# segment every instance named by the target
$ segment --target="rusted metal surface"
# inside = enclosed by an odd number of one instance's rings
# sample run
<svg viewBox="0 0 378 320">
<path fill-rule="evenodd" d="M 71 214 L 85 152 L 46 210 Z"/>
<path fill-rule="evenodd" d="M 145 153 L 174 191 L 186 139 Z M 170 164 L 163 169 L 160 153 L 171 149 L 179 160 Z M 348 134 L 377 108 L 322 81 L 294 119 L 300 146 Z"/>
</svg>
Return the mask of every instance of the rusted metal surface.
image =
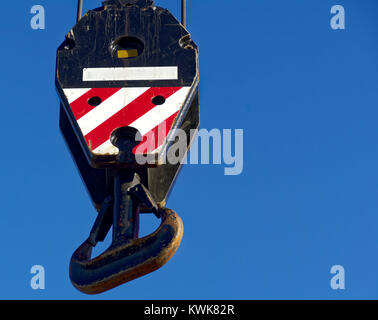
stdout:
<svg viewBox="0 0 378 320">
<path fill-rule="evenodd" d="M 72 257 L 70 267 L 70 277 L 73 284 L 80 291 L 87 294 L 97 294 L 108 290 L 147 274 L 160 268 L 170 260 L 178 248 L 181 242 L 183 234 L 183 224 L 181 218 L 173 211 L 169 209 L 162 210 L 162 222 L 159 228 L 152 234 L 144 238 L 136 239 L 119 246 L 111 247 L 98 257 L 91 259 L 91 255 L 93 244 L 88 240 L 83 243 L 75 252 Z"/>
</svg>

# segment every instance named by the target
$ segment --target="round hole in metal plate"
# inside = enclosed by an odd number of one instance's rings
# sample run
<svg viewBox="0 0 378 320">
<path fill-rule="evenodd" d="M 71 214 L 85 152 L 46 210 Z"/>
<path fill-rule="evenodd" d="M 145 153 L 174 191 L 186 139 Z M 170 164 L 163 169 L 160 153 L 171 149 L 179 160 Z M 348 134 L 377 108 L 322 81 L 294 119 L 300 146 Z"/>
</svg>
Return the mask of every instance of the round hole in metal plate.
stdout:
<svg viewBox="0 0 378 320">
<path fill-rule="evenodd" d="M 152 103 L 156 105 L 161 105 L 165 103 L 166 99 L 162 96 L 156 96 L 152 99 Z"/>
<path fill-rule="evenodd" d="M 102 99 L 100 97 L 96 96 L 93 96 L 95 97 L 91 97 L 88 101 L 88 104 L 94 107 L 95 107 L 101 104 L 102 103 Z"/>
<path fill-rule="evenodd" d="M 130 59 L 135 58 L 141 55 L 144 50 L 144 43 L 139 39 L 135 37 L 128 36 L 124 36 L 119 38 L 112 42 L 111 47 L 112 50 L 115 51 L 116 55 L 119 59 Z"/>
</svg>

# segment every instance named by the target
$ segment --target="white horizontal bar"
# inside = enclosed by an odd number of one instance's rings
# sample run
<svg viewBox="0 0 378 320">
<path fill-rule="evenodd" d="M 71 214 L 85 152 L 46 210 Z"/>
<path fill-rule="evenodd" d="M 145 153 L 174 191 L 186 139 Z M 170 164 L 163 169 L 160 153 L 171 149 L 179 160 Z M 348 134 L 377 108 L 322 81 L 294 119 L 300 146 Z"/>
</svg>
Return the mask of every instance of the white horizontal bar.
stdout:
<svg viewBox="0 0 378 320">
<path fill-rule="evenodd" d="M 172 67 L 134 67 L 102 68 L 83 68 L 83 81 L 121 81 L 144 80 L 178 80 L 178 69 L 177 65 Z"/>
</svg>

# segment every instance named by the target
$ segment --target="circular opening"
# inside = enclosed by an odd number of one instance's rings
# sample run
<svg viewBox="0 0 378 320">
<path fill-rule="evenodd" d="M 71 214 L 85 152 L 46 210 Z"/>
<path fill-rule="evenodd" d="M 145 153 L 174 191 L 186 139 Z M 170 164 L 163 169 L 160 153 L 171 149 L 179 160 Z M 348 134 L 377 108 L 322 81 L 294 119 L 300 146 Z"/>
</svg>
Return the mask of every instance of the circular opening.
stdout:
<svg viewBox="0 0 378 320">
<path fill-rule="evenodd" d="M 112 132 L 110 136 L 110 140 L 113 145 L 117 147 L 121 150 L 125 150 L 130 147 L 130 145 L 133 147 L 137 145 L 140 141 L 142 136 L 141 135 L 139 131 L 135 128 L 128 126 L 126 127 L 122 127 L 118 128 Z"/>
<path fill-rule="evenodd" d="M 162 96 L 157 96 L 152 99 L 152 103 L 156 105 L 161 105 L 165 103 L 166 99 Z"/>
<path fill-rule="evenodd" d="M 94 107 L 95 107 L 101 104 L 102 103 L 102 99 L 100 97 L 96 96 L 93 96 L 95 97 L 91 97 L 88 101 L 88 104 Z"/>
<path fill-rule="evenodd" d="M 113 42 L 111 47 L 119 57 L 130 59 L 131 58 L 135 58 L 142 54 L 142 53 L 144 49 L 144 45 L 142 41 L 135 37 L 125 36 L 120 38 L 119 38 Z M 127 52 L 126 54 L 122 54 L 125 50 Z M 121 51 L 121 55 L 120 52 Z"/>
</svg>

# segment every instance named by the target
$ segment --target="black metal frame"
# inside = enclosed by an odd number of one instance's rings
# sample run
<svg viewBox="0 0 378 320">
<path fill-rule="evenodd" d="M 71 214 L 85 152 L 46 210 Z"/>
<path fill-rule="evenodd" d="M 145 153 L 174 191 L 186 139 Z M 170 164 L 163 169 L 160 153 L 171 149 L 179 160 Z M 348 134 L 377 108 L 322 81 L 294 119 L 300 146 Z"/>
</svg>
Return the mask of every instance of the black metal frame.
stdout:
<svg viewBox="0 0 378 320">
<path fill-rule="evenodd" d="M 186 1 L 187 0 L 181 0 L 181 22 L 184 27 L 186 27 L 187 20 L 186 9 L 187 11 Z M 82 16 L 83 6 L 83 0 L 78 0 L 77 17 L 77 22 L 79 21 Z"/>
</svg>

